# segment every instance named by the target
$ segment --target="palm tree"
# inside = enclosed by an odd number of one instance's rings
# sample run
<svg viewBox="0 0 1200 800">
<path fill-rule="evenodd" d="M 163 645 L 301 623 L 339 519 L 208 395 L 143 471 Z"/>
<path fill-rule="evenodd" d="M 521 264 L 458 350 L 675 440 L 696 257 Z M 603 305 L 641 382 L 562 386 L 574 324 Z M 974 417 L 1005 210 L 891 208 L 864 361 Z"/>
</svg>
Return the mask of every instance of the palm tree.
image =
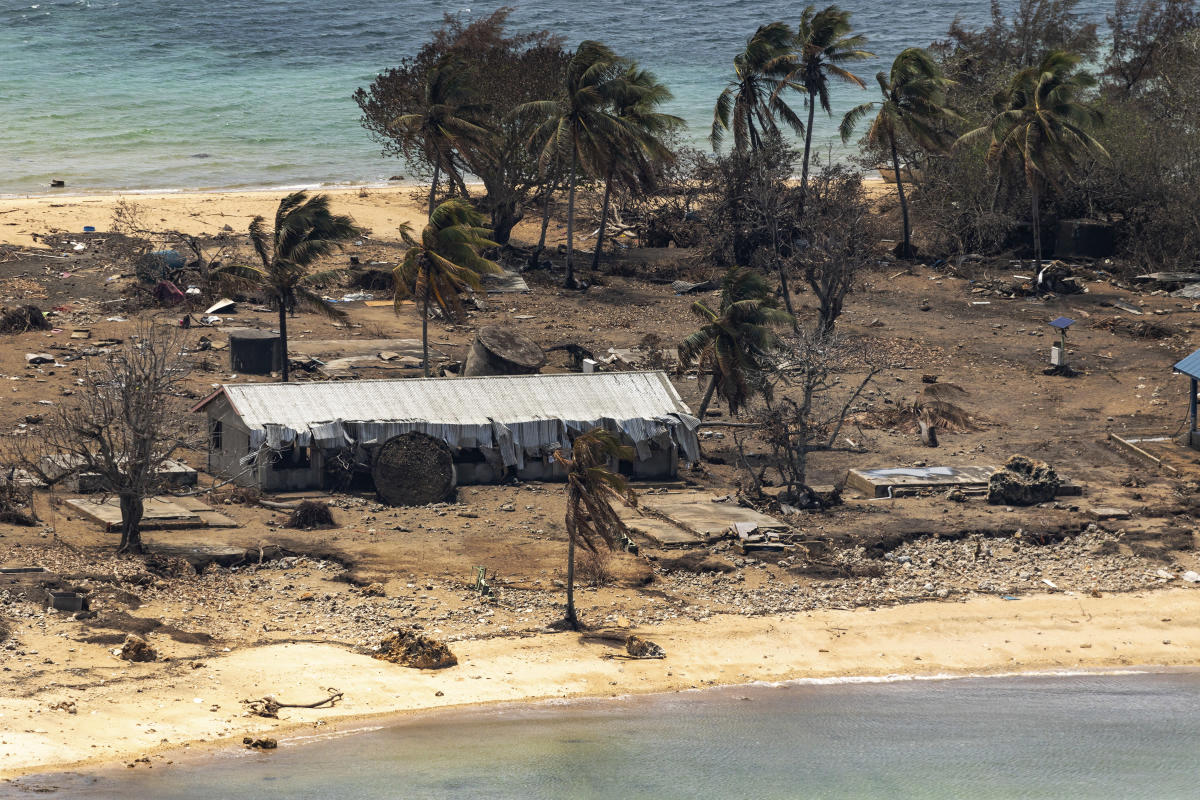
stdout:
<svg viewBox="0 0 1200 800">
<path fill-rule="evenodd" d="M 628 529 L 611 504 L 617 500 L 631 505 L 636 504 L 636 498 L 623 477 L 610 469 L 609 464 L 620 459 L 629 460 L 633 459 L 633 448 L 621 445 L 616 435 L 601 428 L 596 428 L 577 436 L 572 445 L 571 458 L 565 457 L 561 450 L 554 453 L 554 460 L 567 470 L 567 504 L 565 522 L 568 537 L 567 592 L 566 622 L 573 630 L 578 630 L 579 622 L 574 603 L 574 575 L 576 542 L 595 554 L 601 544 L 612 550 L 618 541 L 628 539 Z"/>
<path fill-rule="evenodd" d="M 401 300 L 414 294 L 422 299 L 422 336 L 424 375 L 430 377 L 428 341 L 428 319 L 430 303 L 434 303 L 451 319 L 460 319 L 464 313 L 458 293 L 467 289 L 481 289 L 480 275 L 501 273 L 501 266 L 479 254 L 482 248 L 499 246 L 488 238 L 490 231 L 483 226 L 484 217 L 462 199 L 452 199 L 442 203 L 433 210 L 417 241 L 407 225 L 401 226 L 401 237 L 409 246 L 402 260 L 393 271 L 395 287 L 394 312 L 399 313 Z"/>
<path fill-rule="evenodd" d="M 715 105 L 710 141 L 714 151 L 719 149 L 726 132 L 732 131 L 736 151 L 757 150 L 762 146 L 764 135 L 779 135 L 777 117 L 800 136 L 805 130 L 802 120 L 781 97 L 780 88 L 804 89 L 788 77 L 789 67 L 787 59 L 793 36 L 788 26 L 780 21 L 760 26 L 748 40 L 746 48 L 733 59 L 735 76 L 720 94 Z"/>
<path fill-rule="evenodd" d="M 564 93 L 560 99 L 530 102 L 518 108 L 517 113 L 530 112 L 546 120 L 534 131 L 533 141 L 542 142 L 541 165 L 544 170 L 556 157 L 568 164 L 568 194 L 566 276 L 565 285 L 569 288 L 576 288 L 573 267 L 573 243 L 576 182 L 579 172 L 594 177 L 602 175 L 613 154 L 623 151 L 631 137 L 628 125 L 612 111 L 611 100 L 624 74 L 626 64 L 600 42 L 588 40 L 581 43 L 567 65 Z"/>
<path fill-rule="evenodd" d="M 946 105 L 946 91 L 954 83 L 943 76 L 937 65 L 924 49 L 908 48 L 901 52 L 894 61 L 889 74 L 879 72 L 876 76 L 882 95 L 882 100 L 860 105 L 846 114 L 841 124 L 841 139 L 848 142 L 859 121 L 878 106 L 878 111 L 867 134 L 868 142 L 877 147 L 887 147 L 890 152 L 902 215 L 903 235 L 903 258 L 911 257 L 912 253 L 909 213 L 903 186 L 897 147 L 897 133 L 902 130 L 917 145 L 929 151 L 944 151 L 952 142 L 946 125 L 962 118 Z"/>
<path fill-rule="evenodd" d="M 254 284 L 263 289 L 278 308 L 282 357 L 281 380 L 287 382 L 289 378 L 287 331 L 287 315 L 301 305 L 332 318 L 344 317 L 345 313 L 324 301 L 314 289 L 327 283 L 342 271 L 338 268 L 313 273 L 308 270 L 315 261 L 333 253 L 346 241 L 360 235 L 360 231 L 349 216 L 331 214 L 328 195 L 309 196 L 303 190 L 284 197 L 277 209 L 273 229 L 267 230 L 263 216 L 255 216 L 248 227 L 251 242 L 261 261 L 261 267 L 232 265 L 214 270 L 222 278 Z"/>
<path fill-rule="evenodd" d="M 835 4 L 818 11 L 811 5 L 804 9 L 796 33 L 792 52 L 782 60 L 789 66 L 786 77 L 773 92 L 775 96 L 793 84 L 799 84 L 805 90 L 808 118 L 804 131 L 805 141 L 802 167 L 801 196 L 806 196 L 814 118 L 817 104 L 830 115 L 829 82 L 832 76 L 865 89 L 864 81 L 840 65 L 869 58 L 875 55 L 861 48 L 867 43 L 864 36 L 851 33 L 850 12 L 841 10 Z"/>
<path fill-rule="evenodd" d="M 768 394 L 769 387 L 762 378 L 769 368 L 769 353 L 779 345 L 779 338 L 772 328 L 793 324 L 792 316 L 776 307 L 777 300 L 765 278 L 759 273 L 746 268 L 734 267 L 724 277 L 719 311 L 714 311 L 700 301 L 693 304 L 692 311 L 702 322 L 701 329 L 685 338 L 678 348 L 681 363 L 689 364 L 706 355 L 711 364 L 712 377 L 698 411 L 698 417 L 703 420 L 715 390 L 728 403 L 731 414 L 736 414 L 754 392 Z"/>
<path fill-rule="evenodd" d="M 990 163 L 1005 161 L 1020 164 L 1031 195 L 1035 269 L 1040 272 L 1042 263 L 1040 216 L 1040 195 L 1042 183 L 1056 184 L 1057 173 L 1069 174 L 1080 158 L 1093 153 L 1107 156 L 1107 151 L 1089 132 L 1102 122 L 1102 114 L 1093 106 L 1080 100 L 1080 96 L 1096 82 L 1090 73 L 1075 70 L 1082 57 L 1057 50 L 1047 55 L 1040 65 L 1019 70 L 1008 87 L 994 98 L 997 114 L 983 126 L 963 135 L 958 142 L 969 142 L 987 136 L 990 142 L 986 157 Z"/>
<path fill-rule="evenodd" d="M 459 61 L 448 60 L 432 68 L 427 75 L 424 90 L 424 107 L 422 111 L 399 116 L 391 122 L 398 135 L 409 135 L 420 140 L 426 157 L 434 168 L 428 199 L 428 213 L 433 214 L 436 193 L 441 173 L 444 169 L 452 187 L 457 186 L 463 195 L 467 194 L 464 182 L 454 163 L 454 150 L 459 140 L 482 139 L 488 132 L 470 119 L 482 112 L 482 107 L 472 101 L 474 93 L 470 85 L 467 72 Z"/>
<path fill-rule="evenodd" d="M 626 123 L 630 137 L 624 150 L 609 154 L 600 222 L 591 267 L 593 271 L 598 268 L 609 214 L 611 193 L 615 179 L 629 186 L 653 184 L 655 170 L 658 166 L 672 162 L 675 156 L 660 137 L 666 133 L 685 124 L 683 118 L 655 111 L 657 107 L 669 101 L 672 96 L 668 88 L 651 73 L 630 63 L 621 81 L 614 84 L 611 100 L 615 114 Z"/>
</svg>

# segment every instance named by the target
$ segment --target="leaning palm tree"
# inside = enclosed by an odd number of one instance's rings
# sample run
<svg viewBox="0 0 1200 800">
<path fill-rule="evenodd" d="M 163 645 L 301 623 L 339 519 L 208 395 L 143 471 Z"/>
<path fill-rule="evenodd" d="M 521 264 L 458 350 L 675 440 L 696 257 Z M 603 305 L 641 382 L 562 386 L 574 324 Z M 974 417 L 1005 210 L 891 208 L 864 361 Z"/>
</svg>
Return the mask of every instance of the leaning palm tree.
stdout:
<svg viewBox="0 0 1200 800">
<path fill-rule="evenodd" d="M 612 550 L 619 541 L 629 539 L 629 531 L 612 505 L 615 500 L 631 505 L 636 504 L 636 498 L 623 477 L 609 467 L 614 461 L 633 459 L 633 447 L 621 445 L 616 435 L 602 428 L 595 428 L 575 438 L 569 459 L 561 450 L 554 452 L 554 460 L 567 471 L 567 504 L 565 522 L 568 537 L 567 590 L 566 622 L 573 630 L 578 630 L 579 622 L 574 602 L 575 547 L 577 543 L 595 554 L 602 545 Z"/>
<path fill-rule="evenodd" d="M 262 216 L 255 216 L 248 227 L 251 242 L 261 262 L 261 267 L 232 265 L 214 270 L 219 278 L 253 284 L 261 288 L 278 307 L 282 359 L 281 380 L 289 381 L 287 316 L 300 305 L 332 318 L 344 317 L 344 312 L 325 302 L 314 289 L 327 284 L 343 271 L 338 268 L 313 273 L 308 270 L 317 260 L 333 253 L 346 241 L 361 234 L 349 216 L 331 214 L 328 195 L 308 196 L 306 192 L 300 191 L 285 196 L 278 206 L 273 229 L 268 229 Z"/>
<path fill-rule="evenodd" d="M 621 151 L 608 153 L 601 217 L 591 267 L 593 271 L 598 268 L 606 230 L 614 181 L 630 186 L 653 185 L 656 169 L 674 161 L 675 156 L 662 139 L 663 135 L 685 124 L 682 118 L 657 111 L 656 108 L 672 99 L 671 91 L 651 73 L 630 63 L 621 81 L 614 83 L 611 99 L 614 112 L 626 124 L 629 135 L 625 146 Z"/>
<path fill-rule="evenodd" d="M 534 132 L 532 140 L 542 144 L 540 163 L 544 171 L 557 158 L 568 167 L 567 249 L 565 286 L 576 288 L 573 265 L 574 219 L 576 183 L 579 173 L 594 177 L 603 176 L 605 164 L 626 147 L 631 137 L 628 125 L 614 113 L 610 102 L 625 72 L 626 63 L 601 43 L 589 40 L 581 43 L 567 65 L 564 92 L 560 99 L 529 102 L 517 108 L 517 112 L 539 115 L 544 121 Z"/>
<path fill-rule="evenodd" d="M 698 417 L 703 421 L 714 392 L 726 400 L 732 415 L 755 393 L 768 395 L 770 388 L 765 379 L 770 367 L 770 353 L 780 345 L 774 328 L 792 324 L 794 317 L 776 307 L 777 299 L 762 274 L 746 268 L 734 267 L 724 277 L 719 310 L 713 310 L 700 301 L 693 304 L 692 311 L 701 321 L 701 328 L 678 345 L 681 363 L 689 364 L 705 357 L 711 365 L 712 376 L 698 411 Z"/>
<path fill-rule="evenodd" d="M 391 122 L 397 136 L 408 135 L 420 140 L 425 157 L 434 167 L 428 199 L 428 215 L 433 213 L 437 189 L 441 174 L 444 170 L 452 190 L 456 185 L 465 196 L 467 190 L 455 165 L 455 149 L 460 141 L 480 140 L 487 135 L 487 131 L 471 119 L 482 111 L 482 106 L 474 102 L 473 93 L 466 71 L 461 62 L 448 60 L 432 68 L 426 76 L 423 107 L 420 111 L 399 116 Z"/>
<path fill-rule="evenodd" d="M 849 140 L 858 122 L 877 107 L 878 111 L 867 133 L 868 142 L 877 147 L 886 147 L 890 152 L 902 215 L 903 237 L 903 258 L 912 256 L 910 220 L 898 156 L 897 135 L 902 131 L 918 146 L 928 151 L 945 151 L 953 141 L 947 126 L 962 118 L 946 104 L 946 91 L 954 83 L 943 76 L 939 68 L 927 52 L 919 48 L 907 48 L 894 59 L 889 75 L 880 71 L 876 76 L 882 95 L 882 100 L 860 105 L 846 114 L 839 129 L 844 143 Z"/>
<path fill-rule="evenodd" d="M 808 117 L 804 132 L 805 140 L 802 165 L 801 194 L 806 195 L 814 117 L 817 103 L 827 114 L 831 114 L 829 91 L 830 78 L 837 78 L 865 89 L 864 81 L 843 67 L 844 63 L 871 58 L 874 54 L 864 49 L 866 37 L 852 33 L 850 22 L 851 12 L 840 10 L 835 4 L 818 11 L 811 5 L 804 9 L 796 33 L 792 52 L 783 59 L 788 68 L 785 80 L 774 91 L 775 96 L 793 84 L 800 84 L 805 92 Z"/>
<path fill-rule="evenodd" d="M 408 225 L 401 226 L 400 233 L 408 248 L 402 260 L 393 270 L 395 288 L 394 311 L 399 314 L 401 301 L 410 296 L 420 297 L 422 304 L 422 338 L 424 375 L 429 378 L 428 320 L 431 303 L 435 304 L 449 319 L 460 319 L 465 313 L 458 293 L 470 289 L 479 290 L 481 286 L 480 275 L 501 273 L 501 266 L 479 254 L 483 248 L 499 246 L 488 238 L 490 231 L 483 226 L 484 217 L 463 200 L 453 199 L 444 202 L 435 208 L 418 239 L 413 237 Z"/>
<path fill-rule="evenodd" d="M 781 97 L 780 89 L 792 88 L 803 92 L 804 88 L 790 79 L 787 58 L 792 41 L 792 33 L 785 23 L 775 22 L 759 27 L 748 40 L 746 48 L 734 57 L 734 77 L 719 95 L 715 106 L 710 141 L 714 151 L 719 149 L 727 132 L 733 131 L 735 151 L 743 152 L 748 148 L 753 151 L 760 149 L 765 137 L 779 135 L 778 119 L 782 121 L 798 135 L 802 135 L 805 129 L 802 120 Z"/>
<path fill-rule="evenodd" d="M 1042 263 L 1040 204 L 1042 184 L 1056 185 L 1059 173 L 1069 175 L 1081 158 L 1090 154 L 1107 155 L 1106 149 L 1090 134 L 1102 121 L 1102 113 L 1090 104 L 1081 100 L 1081 95 L 1096 83 L 1093 75 L 1076 69 L 1082 57 L 1056 50 L 1047 55 L 1040 65 L 1023 69 L 1014 76 L 1008 88 L 994 98 L 997 114 L 983 126 L 963 135 L 958 142 L 968 142 L 988 136 L 990 142 L 986 157 L 990 163 L 1007 162 L 1019 165 L 1024 175 L 1031 197 L 1035 269 L 1040 272 Z"/>
</svg>

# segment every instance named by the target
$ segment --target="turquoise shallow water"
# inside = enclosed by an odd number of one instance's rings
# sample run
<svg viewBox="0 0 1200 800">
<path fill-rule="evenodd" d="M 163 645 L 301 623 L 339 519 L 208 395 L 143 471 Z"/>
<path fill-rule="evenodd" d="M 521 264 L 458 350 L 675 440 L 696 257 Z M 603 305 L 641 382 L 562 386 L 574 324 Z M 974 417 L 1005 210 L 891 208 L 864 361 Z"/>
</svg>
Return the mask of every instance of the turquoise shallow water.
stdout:
<svg viewBox="0 0 1200 800">
<path fill-rule="evenodd" d="M 418 48 L 446 12 L 486 13 L 499 5 L 425 0 L 359 0 L 353 4 L 303 0 L 0 0 L 0 194 L 44 193 L 52 177 L 67 180 L 69 190 L 152 190 L 381 182 L 405 170 L 400 162 L 384 159 L 359 125 L 352 91 Z M 713 103 L 729 72 L 731 59 L 757 25 L 775 19 L 792 20 L 803 4 L 770 0 L 752 3 L 735 0 L 636 2 L 629 0 L 511 0 L 515 29 L 551 28 L 572 44 L 595 37 L 656 71 L 677 95 L 671 110 L 687 119 L 697 144 L 707 133 Z M 988 4 L 979 0 L 845 0 L 880 58 L 862 65 L 859 73 L 868 79 L 905 46 L 924 45 L 943 34 L 956 14 L 971 22 L 986 19 Z M 834 111 L 843 111 L 870 95 L 839 87 Z M 817 142 L 836 147 L 833 122 L 821 119 Z M 1099 20 L 1111 3 L 1083 0 Z"/>
<path fill-rule="evenodd" d="M 888 683 L 735 688 L 661 696 L 441 714 L 338 738 L 284 744 L 274 753 L 222 756 L 199 763 L 97 774 L 39 777 L 0 787 L 0 797 L 30 797 L 29 791 L 48 790 L 43 796 L 88 799 L 127 797 L 196 800 L 275 798 L 477 798 L 491 800 L 551 798 L 784 798 L 995 799 L 1106 798 L 1166 800 L 1199 796 L 1200 673 L 1168 673 L 907 681 Z"/>
</svg>

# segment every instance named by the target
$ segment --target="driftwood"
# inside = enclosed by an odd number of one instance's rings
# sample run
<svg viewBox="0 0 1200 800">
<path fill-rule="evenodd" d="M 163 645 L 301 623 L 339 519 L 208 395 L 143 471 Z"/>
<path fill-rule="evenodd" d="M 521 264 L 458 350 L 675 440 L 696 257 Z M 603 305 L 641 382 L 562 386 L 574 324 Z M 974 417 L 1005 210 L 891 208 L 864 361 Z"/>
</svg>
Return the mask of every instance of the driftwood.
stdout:
<svg viewBox="0 0 1200 800">
<path fill-rule="evenodd" d="M 247 705 L 249 712 L 258 716 L 269 718 L 278 718 L 278 711 L 283 708 L 312 708 L 332 707 L 343 698 L 343 692 L 334 688 L 326 688 L 328 696 L 312 703 L 304 704 L 297 704 L 280 702 L 271 695 L 255 700 L 242 700 L 243 704 Z"/>
</svg>

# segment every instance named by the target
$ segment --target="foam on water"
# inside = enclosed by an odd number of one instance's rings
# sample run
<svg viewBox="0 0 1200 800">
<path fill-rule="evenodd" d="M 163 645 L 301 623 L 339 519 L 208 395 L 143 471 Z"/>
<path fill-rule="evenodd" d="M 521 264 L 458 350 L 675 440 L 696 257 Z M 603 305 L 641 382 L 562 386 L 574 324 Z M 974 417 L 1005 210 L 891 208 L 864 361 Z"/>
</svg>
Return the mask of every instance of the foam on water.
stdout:
<svg viewBox="0 0 1200 800">
<path fill-rule="evenodd" d="M 272 186 L 381 183 L 406 170 L 401 162 L 383 159 L 360 125 L 353 91 L 418 48 L 445 13 L 485 14 L 501 4 L 466 5 L 429 0 L 359 0 L 351 5 L 309 0 L 84 0 L 30 3 L 9 1 L 0 6 L 0 194 L 45 193 L 52 177 L 67 180 L 67 190 L 241 188 Z M 677 96 L 669 110 L 687 119 L 692 140 L 701 145 L 710 125 L 713 102 L 729 76 L 731 59 L 757 25 L 776 19 L 792 22 L 802 6 L 781 0 L 747 3 L 736 0 L 665 0 L 653 4 L 632 0 L 521 0 L 511 20 L 516 30 L 551 28 L 573 45 L 586 38 L 598 39 L 655 71 Z M 954 16 L 976 21 L 986 18 L 988 4 L 977 0 L 895 0 L 889 3 L 845 0 L 857 27 L 868 35 L 878 57 L 855 68 L 867 80 L 905 46 L 923 46 L 944 33 Z M 838 86 L 834 95 L 835 114 L 873 97 L 869 93 Z M 819 115 L 815 144 L 838 151 L 834 121 Z M 1085 0 L 1082 5 L 1101 17 L 1111 3 Z"/>
</svg>

